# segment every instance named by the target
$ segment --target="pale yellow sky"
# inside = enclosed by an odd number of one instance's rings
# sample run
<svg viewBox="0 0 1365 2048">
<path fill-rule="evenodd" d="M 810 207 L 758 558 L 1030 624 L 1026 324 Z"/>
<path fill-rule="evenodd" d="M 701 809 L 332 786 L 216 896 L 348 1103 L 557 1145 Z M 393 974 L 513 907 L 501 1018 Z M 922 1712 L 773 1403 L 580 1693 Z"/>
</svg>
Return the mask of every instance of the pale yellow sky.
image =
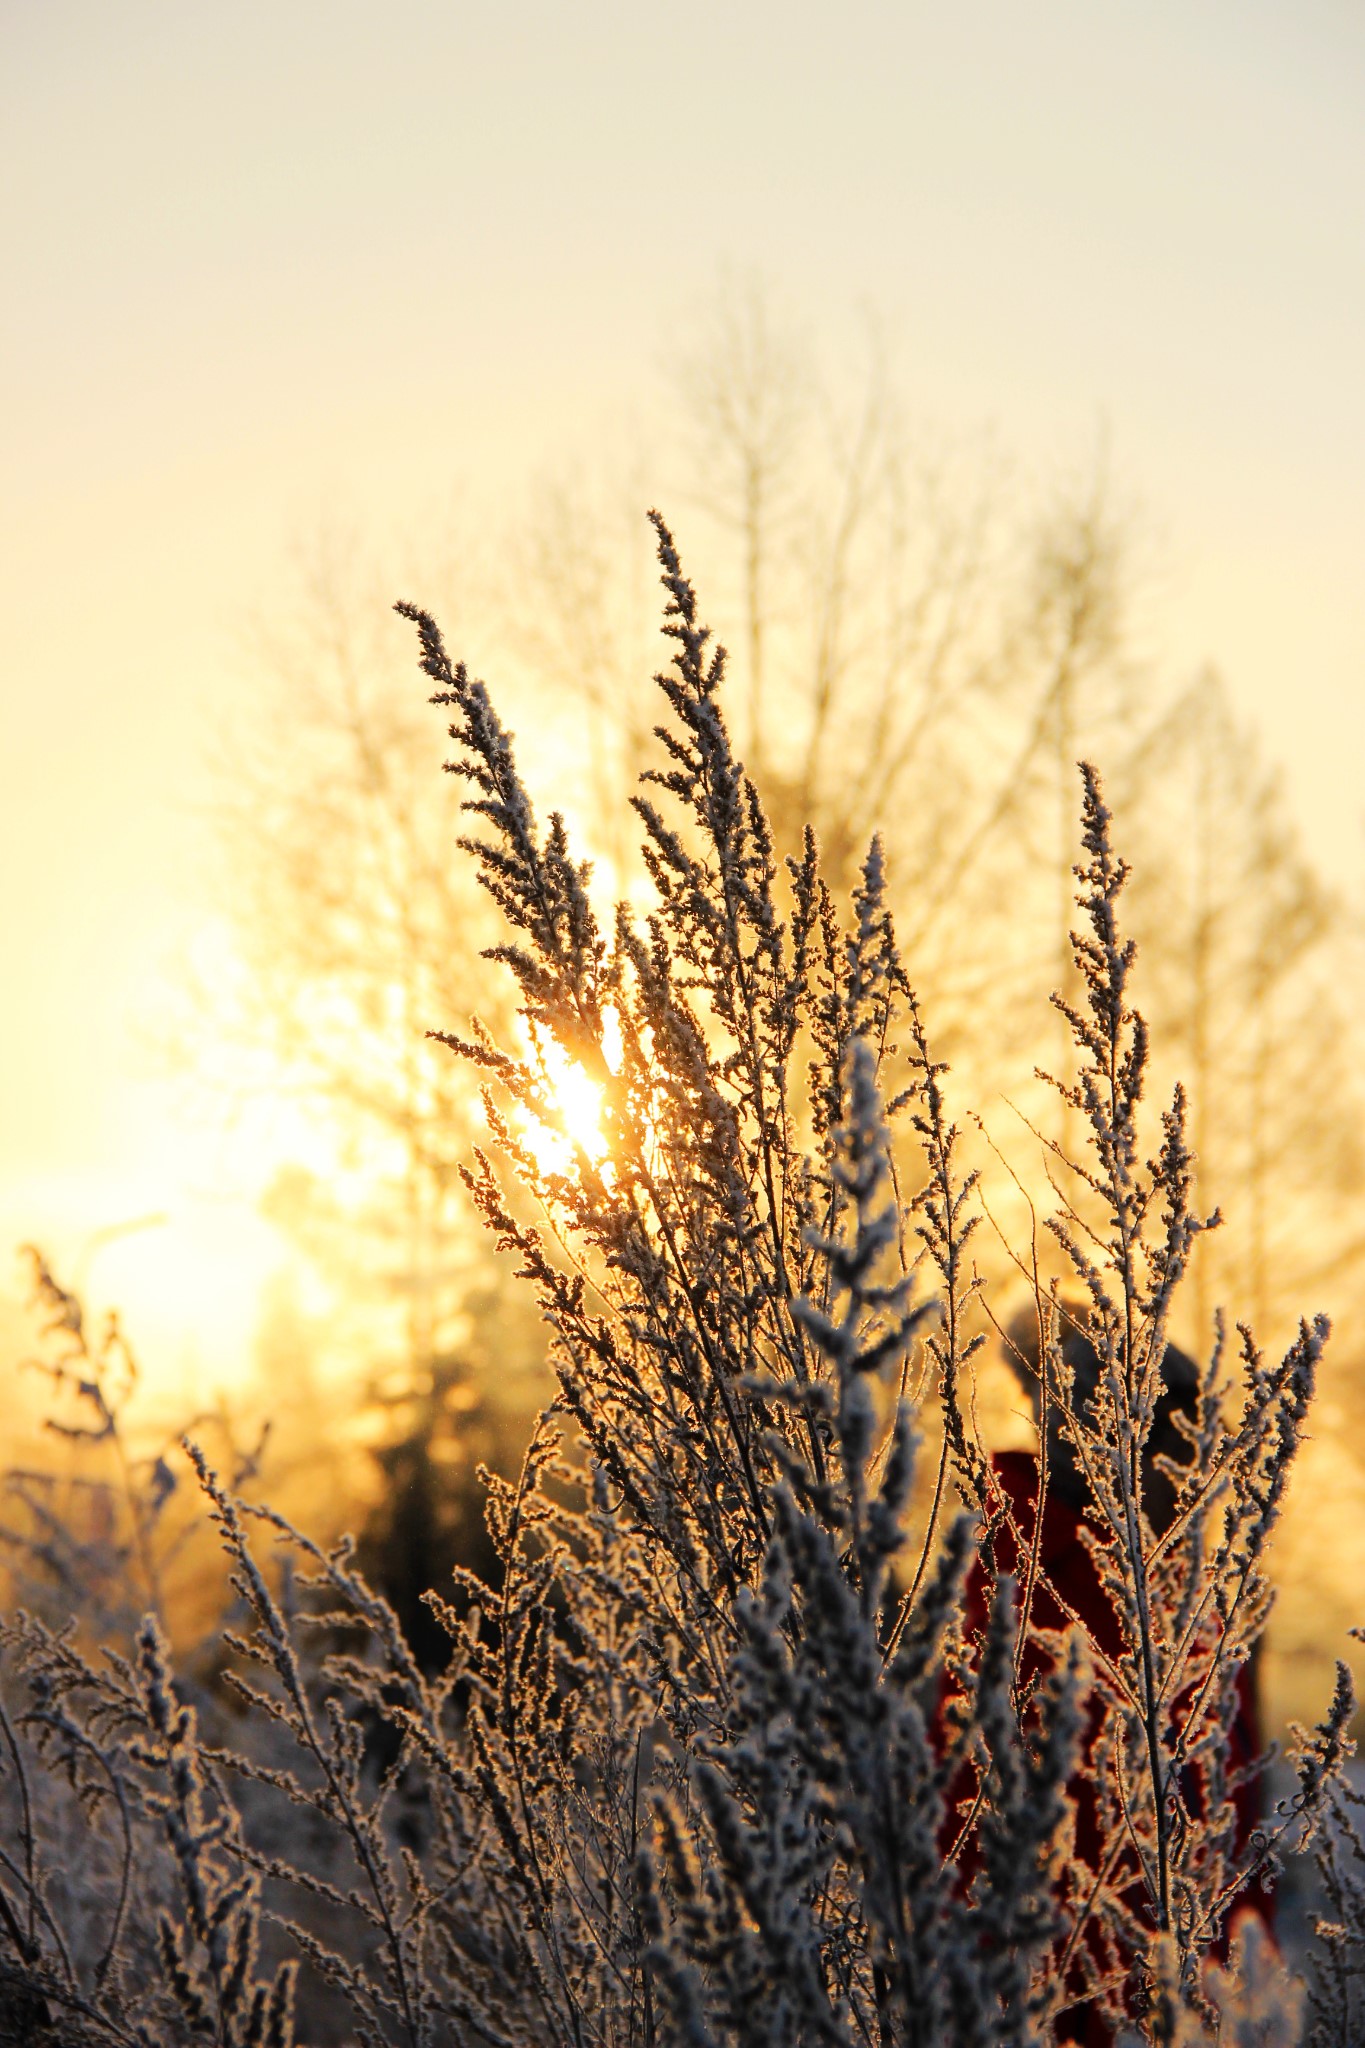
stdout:
<svg viewBox="0 0 1365 2048">
<path fill-rule="evenodd" d="M 100 1253 L 102 1284 L 151 1302 L 171 1260 L 213 1307 L 158 1326 L 157 1343 L 226 1370 L 253 1312 L 232 1261 L 269 1255 L 248 1212 L 250 1162 L 188 1143 L 138 1041 L 156 971 L 197 923 L 202 759 L 209 717 L 240 684 L 237 623 L 280 593 L 285 549 L 329 513 L 382 535 L 453 492 L 490 503 L 627 401 L 647 421 L 663 343 L 725 268 L 760 275 L 815 329 L 875 309 L 917 412 L 956 431 L 992 423 L 1026 466 L 1082 460 L 1104 422 L 1119 483 L 1164 537 L 1161 640 L 1172 675 L 1212 658 L 1284 767 L 1306 834 L 1355 886 L 1365 867 L 1365 14 L 1354 4 L 839 5 L 429 4 L 301 0 L 222 6 L 0 3 L 4 445 L 0 466 L 0 941 L 8 973 L 0 1060 L 0 1240 L 39 1231 L 71 1251 L 121 1217 L 164 1209 L 173 1225 Z"/>
</svg>

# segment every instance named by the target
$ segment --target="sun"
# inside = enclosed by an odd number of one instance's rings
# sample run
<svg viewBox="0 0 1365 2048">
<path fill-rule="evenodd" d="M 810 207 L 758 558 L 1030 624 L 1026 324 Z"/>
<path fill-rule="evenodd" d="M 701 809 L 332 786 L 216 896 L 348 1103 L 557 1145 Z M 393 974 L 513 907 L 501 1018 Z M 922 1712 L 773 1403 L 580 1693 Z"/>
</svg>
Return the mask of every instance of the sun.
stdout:
<svg viewBox="0 0 1365 2048">
<path fill-rule="evenodd" d="M 549 1050 L 546 1065 L 551 1079 L 554 1103 L 568 1139 L 582 1150 L 595 1164 L 599 1164 L 608 1147 L 601 1128 L 603 1090 L 556 1043 Z"/>
<path fill-rule="evenodd" d="M 611 1149 L 602 1127 L 604 1089 L 553 1038 L 538 1037 L 534 1050 L 544 1096 L 555 1121 L 550 1122 L 528 1110 L 524 1114 L 524 1141 L 542 1172 L 564 1174 L 572 1170 L 576 1153 L 581 1152 L 596 1167 L 602 1167 Z M 614 1011 L 604 1013 L 603 1054 L 613 1073 L 619 1069 L 621 1053 L 620 1026 Z"/>
</svg>

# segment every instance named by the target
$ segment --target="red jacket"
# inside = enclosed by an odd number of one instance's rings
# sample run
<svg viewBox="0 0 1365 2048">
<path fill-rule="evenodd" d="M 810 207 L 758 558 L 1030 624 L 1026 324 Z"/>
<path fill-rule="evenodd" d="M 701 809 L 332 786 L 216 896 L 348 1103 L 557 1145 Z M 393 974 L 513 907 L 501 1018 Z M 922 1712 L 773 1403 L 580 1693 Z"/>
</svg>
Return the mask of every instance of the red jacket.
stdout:
<svg viewBox="0 0 1365 2048">
<path fill-rule="evenodd" d="M 1024 1688 L 1053 1669 L 1054 1656 L 1045 1636 L 1080 1623 L 1099 1656 L 1116 1659 L 1124 1646 L 1121 1623 L 1102 1586 L 1084 1535 L 1087 1516 L 1059 1493 L 1048 1492 L 1028 1619 L 1028 1638 L 1021 1661 L 1020 1678 Z M 1033 1542 L 1038 1480 L 1038 1459 L 1030 1452 L 1009 1452 L 996 1455 L 992 1468 L 1012 1514 L 995 1532 L 995 1559 L 1000 1570 L 1015 1576 L 1023 1599 Z M 1240 1669 L 1235 1720 L 1229 1734 L 1227 1764 L 1235 1769 L 1252 1764 L 1262 1751 L 1254 1660 Z M 1083 1762 L 1073 1789 L 1076 1859 L 1098 1871 L 1102 1850 L 1100 1811 L 1092 1775 Z M 1113 2037 L 1101 2014 L 1079 2005 L 1062 2016 L 1057 2039 L 1107 2048 Z M 969 1633 L 986 1627 L 992 1577 L 978 1561 L 967 1581 L 965 1617 Z M 1234 1794 L 1238 1851 L 1245 1849 L 1260 1815 L 1255 1782 L 1244 1785 Z M 1093 1699 L 1082 1732 L 1082 1758 L 1087 1758 L 1104 1722 L 1102 1703 Z M 1268 1921 L 1265 1897 L 1256 1887 L 1248 1887 L 1233 1904 L 1224 1922 L 1225 1930 L 1237 1909 L 1249 1907 Z M 1141 1877 L 1136 1871 L 1124 1897 L 1139 1919 L 1148 1919 L 1149 1910 Z M 1078 1994 L 1084 1979 L 1077 1965 L 1072 1986 Z M 1226 1933 L 1214 1952 L 1226 1955 Z M 1096 1940 L 1089 1939 L 1090 1955 L 1097 1958 Z"/>
</svg>

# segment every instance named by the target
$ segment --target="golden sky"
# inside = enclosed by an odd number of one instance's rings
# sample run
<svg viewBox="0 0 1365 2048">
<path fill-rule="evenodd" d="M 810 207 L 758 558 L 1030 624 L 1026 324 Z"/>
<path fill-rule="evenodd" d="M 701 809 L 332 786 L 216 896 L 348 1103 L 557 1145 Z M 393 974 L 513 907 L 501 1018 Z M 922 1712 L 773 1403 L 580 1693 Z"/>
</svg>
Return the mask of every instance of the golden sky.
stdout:
<svg viewBox="0 0 1365 2048">
<path fill-rule="evenodd" d="M 303 0 L 223 6 L 0 3 L 4 444 L 0 467 L 0 941 L 8 973 L 0 1045 L 0 1241 L 38 1232 L 92 1267 L 91 1233 L 149 1211 L 173 1221 L 100 1252 L 99 1283 L 152 1309 L 174 1264 L 186 1303 L 152 1340 L 225 1371 L 253 1311 L 236 1275 L 270 1248 L 250 1213 L 251 1163 L 187 1139 L 143 1041 L 157 975 L 201 919 L 199 801 L 212 716 L 241 685 L 240 620 L 280 593 L 285 552 L 326 514 L 394 531 L 453 493 L 492 502 L 626 401 L 648 416 L 664 341 L 725 272 L 760 275 L 813 328 L 874 310 L 918 411 L 953 430 L 993 424 L 1025 465 L 1083 461 L 1103 426 L 1115 475 L 1162 538 L 1161 642 L 1173 675 L 1212 658 L 1284 767 L 1304 832 L 1354 887 L 1365 871 L 1365 14 L 1354 4 L 846 4 L 430 4 Z"/>
</svg>

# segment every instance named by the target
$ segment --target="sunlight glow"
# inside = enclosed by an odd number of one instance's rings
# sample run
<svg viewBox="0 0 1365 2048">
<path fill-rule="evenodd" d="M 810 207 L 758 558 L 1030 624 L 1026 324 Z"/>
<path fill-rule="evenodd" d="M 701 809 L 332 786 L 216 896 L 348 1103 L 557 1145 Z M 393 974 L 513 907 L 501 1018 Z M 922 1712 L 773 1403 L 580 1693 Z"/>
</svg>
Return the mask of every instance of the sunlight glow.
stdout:
<svg viewBox="0 0 1365 2048">
<path fill-rule="evenodd" d="M 526 1111 L 522 1136 L 541 1171 L 559 1174 L 571 1172 L 576 1151 L 581 1150 L 595 1167 L 602 1167 L 610 1148 L 602 1127 L 603 1089 L 555 1040 L 541 1037 L 534 1045 L 548 1106 L 554 1115 L 553 1123 Z M 618 1071 L 623 1050 L 618 1016 L 609 1009 L 603 1017 L 603 1053 L 612 1072 Z"/>
<path fill-rule="evenodd" d="M 599 1163 L 606 1150 L 606 1140 L 601 1131 L 602 1091 L 577 1062 L 571 1060 L 556 1043 L 548 1049 L 545 1062 L 552 1081 L 555 1105 L 569 1140 L 583 1150 L 594 1163 Z"/>
</svg>

